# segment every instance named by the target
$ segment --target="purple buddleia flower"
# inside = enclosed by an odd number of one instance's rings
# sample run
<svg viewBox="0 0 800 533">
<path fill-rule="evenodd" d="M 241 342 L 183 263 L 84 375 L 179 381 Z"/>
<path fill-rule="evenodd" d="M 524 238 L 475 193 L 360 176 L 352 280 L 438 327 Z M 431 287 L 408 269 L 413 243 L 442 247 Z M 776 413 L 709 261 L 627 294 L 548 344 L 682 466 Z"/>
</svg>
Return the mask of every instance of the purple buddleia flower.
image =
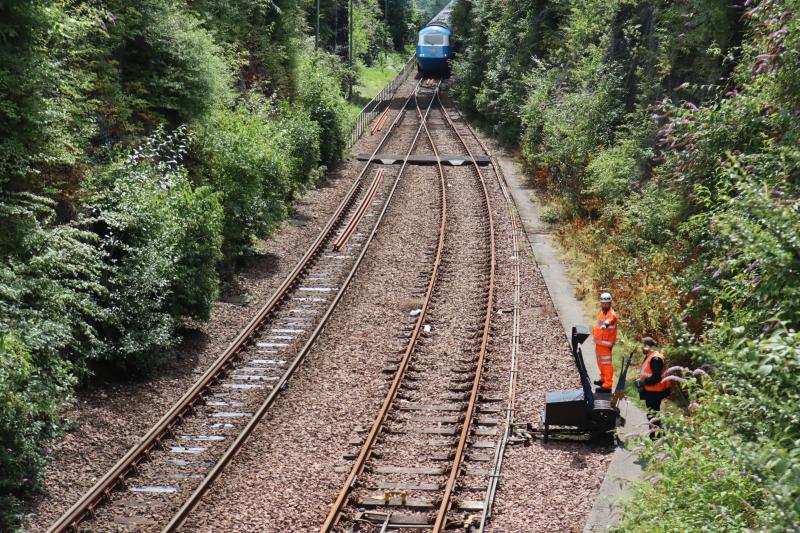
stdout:
<svg viewBox="0 0 800 533">
<path fill-rule="evenodd" d="M 685 367 L 679 366 L 672 366 L 665 371 L 664 374 L 666 376 L 677 373 L 683 373 L 686 369 Z"/>
</svg>

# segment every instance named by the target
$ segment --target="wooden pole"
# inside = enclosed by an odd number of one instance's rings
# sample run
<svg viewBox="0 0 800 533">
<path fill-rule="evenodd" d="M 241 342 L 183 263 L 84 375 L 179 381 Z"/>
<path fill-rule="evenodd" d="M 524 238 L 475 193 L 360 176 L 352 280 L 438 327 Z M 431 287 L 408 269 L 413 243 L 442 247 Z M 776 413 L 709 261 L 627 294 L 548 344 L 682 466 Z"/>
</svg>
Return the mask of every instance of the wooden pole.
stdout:
<svg viewBox="0 0 800 533">
<path fill-rule="evenodd" d="M 353 95 L 353 0 L 349 0 L 348 5 L 348 59 L 350 70 L 350 74 L 349 78 L 350 79 L 349 94 L 351 99 Z"/>
<path fill-rule="evenodd" d="M 316 6 L 315 41 L 315 50 L 318 49 L 319 45 L 320 20 L 320 0 L 316 0 Z"/>
</svg>

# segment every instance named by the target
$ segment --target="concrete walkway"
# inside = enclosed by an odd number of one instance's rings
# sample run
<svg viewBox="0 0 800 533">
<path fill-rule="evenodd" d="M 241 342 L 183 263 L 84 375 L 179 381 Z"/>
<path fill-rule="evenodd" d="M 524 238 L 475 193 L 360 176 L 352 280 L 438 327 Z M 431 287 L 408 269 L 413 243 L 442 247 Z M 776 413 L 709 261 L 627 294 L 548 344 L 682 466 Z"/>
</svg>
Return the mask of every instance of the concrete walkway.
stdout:
<svg viewBox="0 0 800 533">
<path fill-rule="evenodd" d="M 573 325 L 580 324 L 591 325 L 592 317 L 587 317 L 584 306 L 576 299 L 574 287 L 570 281 L 567 270 L 556 249 L 548 226 L 540 221 L 540 207 L 518 162 L 508 157 L 503 156 L 498 158 L 519 212 L 520 217 L 532 245 L 534 254 L 566 333 L 569 337 Z M 631 481 L 641 479 L 642 471 L 635 454 L 628 449 L 632 445 L 626 444 L 615 449 L 605 478 L 601 486 L 593 508 L 587 519 L 584 532 L 598 532 L 613 531 L 619 523 L 622 509 L 618 502 L 619 496 L 623 494 Z M 647 422 L 643 410 L 624 400 L 620 407 L 626 422 L 622 432 L 622 441 L 628 441 L 624 436 L 641 434 L 647 430 Z M 583 355 L 591 381 L 599 378 L 593 343 L 588 341 L 583 344 Z"/>
</svg>

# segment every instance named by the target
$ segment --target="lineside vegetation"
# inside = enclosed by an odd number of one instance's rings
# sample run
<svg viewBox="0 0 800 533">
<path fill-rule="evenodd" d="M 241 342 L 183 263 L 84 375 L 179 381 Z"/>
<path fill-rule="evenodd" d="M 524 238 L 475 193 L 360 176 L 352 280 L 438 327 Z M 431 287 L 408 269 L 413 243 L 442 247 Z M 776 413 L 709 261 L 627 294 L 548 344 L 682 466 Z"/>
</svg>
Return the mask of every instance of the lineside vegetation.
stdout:
<svg viewBox="0 0 800 533">
<path fill-rule="evenodd" d="M 459 105 L 486 123 L 500 141 L 519 148 L 538 185 L 548 198 L 547 218 L 563 228 L 564 246 L 578 253 L 585 292 L 612 289 L 629 335 L 653 335 L 668 346 L 670 361 L 705 367 L 708 379 L 687 381 L 685 388 L 691 402 L 685 412 L 666 418 L 666 438 L 647 444 L 643 454 L 649 469 L 648 481 L 638 486 L 626 511 L 622 530 L 695 531 L 794 530 L 800 522 L 800 380 L 796 379 L 800 368 L 800 185 L 800 26 L 798 1 L 761 0 L 752 2 L 605 0 L 491 2 L 484 0 L 463 0 L 455 12 L 455 35 L 462 35 L 462 53 L 454 68 Z"/>
</svg>

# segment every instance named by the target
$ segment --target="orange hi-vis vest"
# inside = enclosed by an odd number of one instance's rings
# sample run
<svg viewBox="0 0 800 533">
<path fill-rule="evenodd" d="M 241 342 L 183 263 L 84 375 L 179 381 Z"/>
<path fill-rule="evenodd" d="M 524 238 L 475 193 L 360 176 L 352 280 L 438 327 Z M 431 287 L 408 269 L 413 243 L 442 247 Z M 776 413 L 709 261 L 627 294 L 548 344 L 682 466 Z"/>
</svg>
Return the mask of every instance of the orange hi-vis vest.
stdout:
<svg viewBox="0 0 800 533">
<path fill-rule="evenodd" d="M 617 316 L 612 307 L 606 312 L 600 311 L 597 322 L 593 328 L 593 336 L 595 344 L 605 346 L 611 349 L 616 344 L 617 336 L 617 325 L 618 321 Z M 609 325 L 605 328 L 601 328 L 601 324 L 606 321 L 609 321 Z"/>
<path fill-rule="evenodd" d="M 663 363 L 662 378 L 660 382 L 653 385 L 645 385 L 644 389 L 648 391 L 659 392 L 667 390 L 670 388 L 670 382 L 665 380 L 663 373 L 666 369 L 666 360 L 663 354 L 657 351 L 653 350 L 646 357 L 641 367 L 639 379 L 649 379 L 653 374 L 651 366 L 651 362 L 653 358 L 660 358 Z"/>
</svg>

